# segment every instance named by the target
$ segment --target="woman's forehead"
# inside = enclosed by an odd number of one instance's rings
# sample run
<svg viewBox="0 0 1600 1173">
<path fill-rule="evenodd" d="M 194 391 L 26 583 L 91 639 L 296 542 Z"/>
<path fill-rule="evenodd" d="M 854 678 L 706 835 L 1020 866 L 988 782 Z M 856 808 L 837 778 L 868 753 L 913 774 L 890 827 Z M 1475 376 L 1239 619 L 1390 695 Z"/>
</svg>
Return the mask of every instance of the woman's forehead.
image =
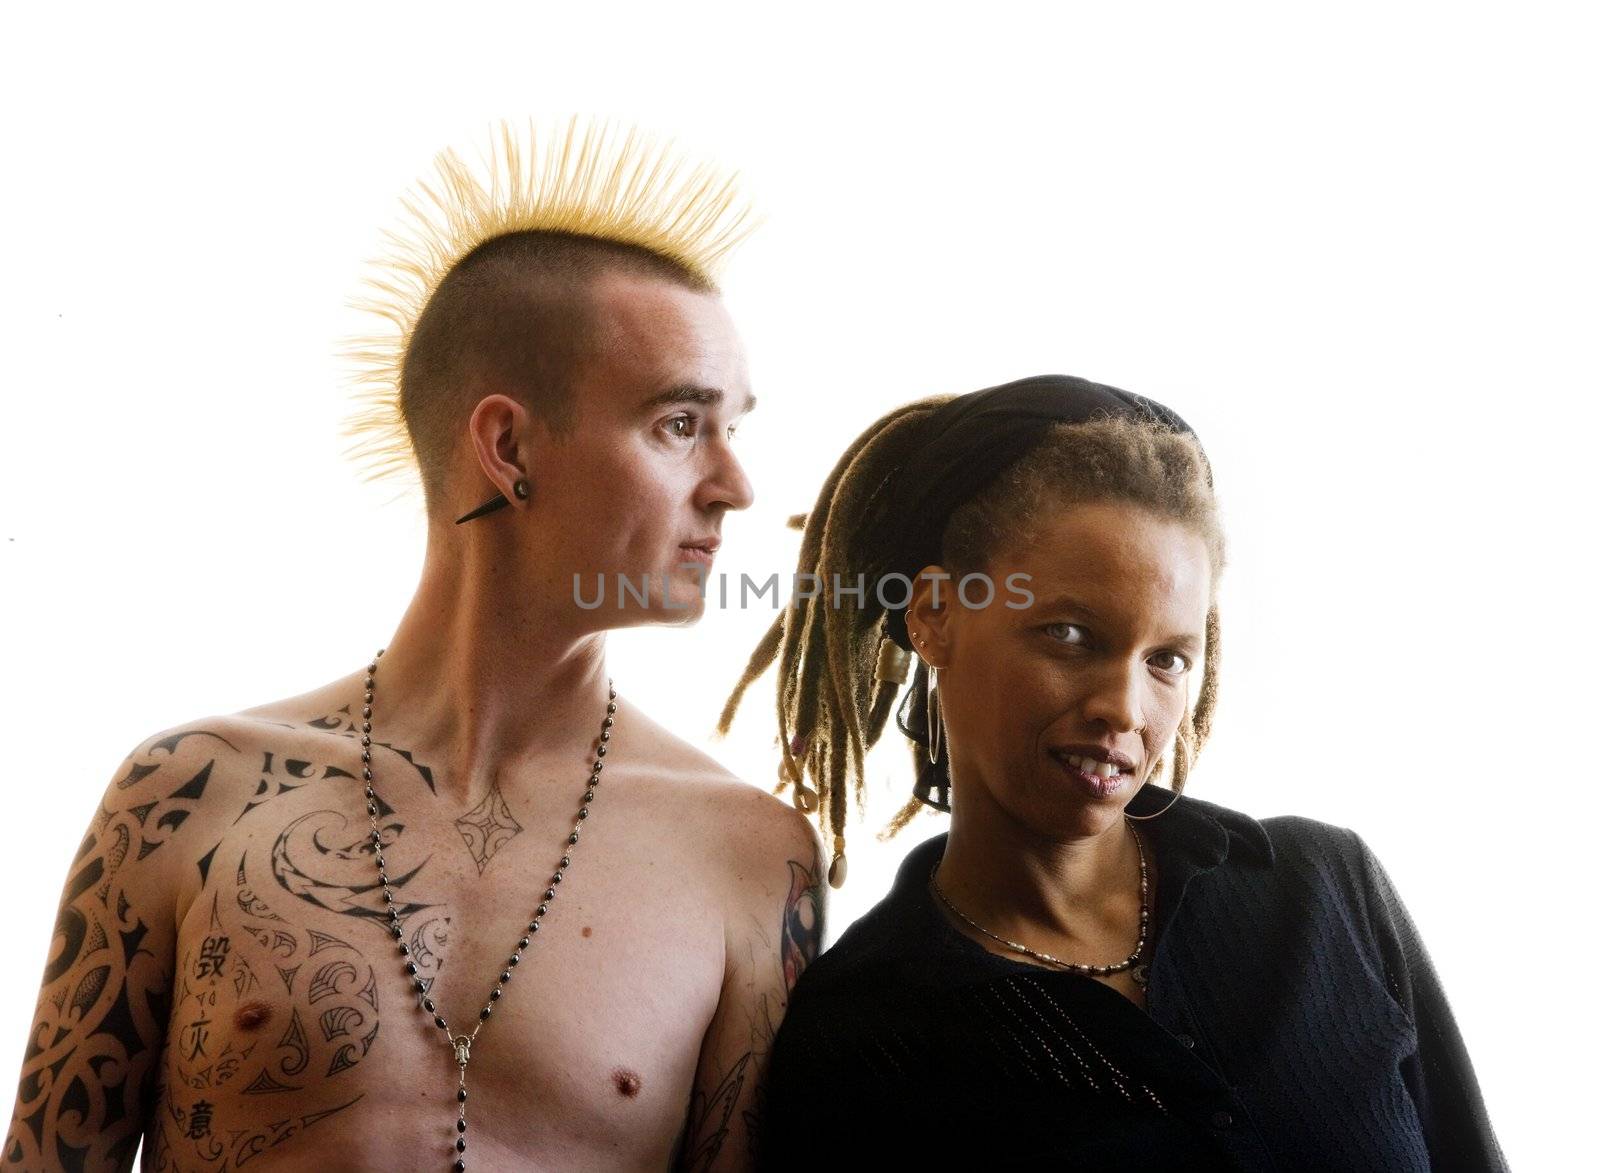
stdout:
<svg viewBox="0 0 1600 1173">
<path fill-rule="evenodd" d="M 1077 609 L 1112 619 L 1128 620 L 1138 615 L 1165 617 L 1169 621 L 1202 624 L 1211 598 L 1212 572 L 1206 541 L 1191 526 L 1130 503 L 1107 502 L 1067 506 L 1038 521 L 1026 537 L 998 551 L 997 564 L 1007 574 L 1028 574 L 1027 588 L 1036 599 L 1031 611 L 1075 603 Z"/>
</svg>

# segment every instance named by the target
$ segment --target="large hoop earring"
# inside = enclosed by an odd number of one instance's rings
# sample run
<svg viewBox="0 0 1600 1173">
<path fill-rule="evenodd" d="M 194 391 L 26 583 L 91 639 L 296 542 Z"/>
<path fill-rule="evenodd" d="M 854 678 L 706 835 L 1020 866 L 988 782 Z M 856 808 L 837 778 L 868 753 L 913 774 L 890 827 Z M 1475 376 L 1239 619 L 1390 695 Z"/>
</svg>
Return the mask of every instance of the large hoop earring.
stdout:
<svg viewBox="0 0 1600 1173">
<path fill-rule="evenodd" d="M 1171 800 L 1159 811 L 1154 815 L 1134 816 L 1123 812 L 1124 818 L 1134 821 L 1150 821 L 1160 817 L 1169 811 L 1182 796 L 1182 792 L 1175 792 Z"/>
<path fill-rule="evenodd" d="M 1174 791 L 1172 799 L 1159 811 L 1152 815 L 1135 816 L 1128 814 L 1124 809 L 1124 817 L 1133 821 L 1150 821 L 1160 817 L 1169 811 L 1182 796 L 1182 791 Z M 1176 761 L 1179 751 L 1179 746 L 1176 742 L 1173 747 L 1174 767 L 1174 773 L 1176 773 Z M 1178 740 L 1184 740 L 1181 732 Z M 1161 764 L 1159 758 L 1157 765 Z M 1184 752 L 1188 752 L 1186 746 Z"/>
<path fill-rule="evenodd" d="M 937 691 L 937 668 L 929 665 L 928 672 L 927 707 L 928 743 L 928 759 L 930 764 L 939 762 L 941 747 L 941 715 Z"/>
</svg>

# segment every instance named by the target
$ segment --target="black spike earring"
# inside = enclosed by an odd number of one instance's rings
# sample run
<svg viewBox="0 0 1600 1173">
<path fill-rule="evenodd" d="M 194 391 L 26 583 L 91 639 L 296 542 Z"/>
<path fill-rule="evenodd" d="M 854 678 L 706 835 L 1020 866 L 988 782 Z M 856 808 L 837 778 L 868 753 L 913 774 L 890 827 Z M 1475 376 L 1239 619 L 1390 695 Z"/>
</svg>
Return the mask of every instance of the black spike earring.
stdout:
<svg viewBox="0 0 1600 1173">
<path fill-rule="evenodd" d="M 503 494 L 498 494 L 493 498 L 456 520 L 455 524 L 461 524 L 492 513 L 509 505 L 511 501 Z M 513 485 L 513 492 L 518 500 L 527 500 L 531 494 L 528 480 L 519 478 Z"/>
</svg>

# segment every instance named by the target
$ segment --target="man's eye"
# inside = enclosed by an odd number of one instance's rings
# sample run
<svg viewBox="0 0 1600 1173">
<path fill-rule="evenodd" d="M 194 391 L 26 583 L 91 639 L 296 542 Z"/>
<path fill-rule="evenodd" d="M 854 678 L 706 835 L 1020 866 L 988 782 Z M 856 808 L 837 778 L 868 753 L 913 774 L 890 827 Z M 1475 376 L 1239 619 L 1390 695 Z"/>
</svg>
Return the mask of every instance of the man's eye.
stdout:
<svg viewBox="0 0 1600 1173">
<path fill-rule="evenodd" d="M 1171 662 L 1167 664 L 1155 663 L 1155 666 L 1164 671 L 1177 674 L 1185 673 L 1192 668 L 1192 664 L 1188 657 L 1183 654 L 1169 651 L 1158 653 L 1152 658 L 1152 662 L 1164 660 Z"/>
<path fill-rule="evenodd" d="M 679 415 L 671 418 L 667 423 L 669 430 L 674 438 L 688 438 L 694 435 L 694 429 L 697 422 L 696 417 L 689 415 Z"/>
</svg>

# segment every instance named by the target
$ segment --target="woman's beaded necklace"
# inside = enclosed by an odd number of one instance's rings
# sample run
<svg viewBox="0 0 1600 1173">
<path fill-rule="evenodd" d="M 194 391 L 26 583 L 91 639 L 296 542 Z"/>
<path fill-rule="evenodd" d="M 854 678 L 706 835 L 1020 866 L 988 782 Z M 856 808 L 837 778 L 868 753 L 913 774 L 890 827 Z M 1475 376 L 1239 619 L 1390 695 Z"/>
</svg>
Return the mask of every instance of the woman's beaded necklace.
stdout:
<svg viewBox="0 0 1600 1173">
<path fill-rule="evenodd" d="M 1148 967 L 1141 962 L 1147 939 L 1150 910 L 1147 860 L 1142 840 L 1130 821 L 1129 830 L 1133 835 L 1139 858 L 1140 907 L 1138 937 L 1134 952 L 1122 962 L 1106 965 L 1086 965 L 1067 961 L 998 935 L 969 917 L 952 903 L 939 884 L 936 869 L 930 879 L 932 890 L 946 909 L 977 932 L 1011 950 L 1064 970 L 1089 976 L 1105 976 L 1133 969 L 1132 979 L 1142 988 L 1148 984 Z"/>
</svg>

